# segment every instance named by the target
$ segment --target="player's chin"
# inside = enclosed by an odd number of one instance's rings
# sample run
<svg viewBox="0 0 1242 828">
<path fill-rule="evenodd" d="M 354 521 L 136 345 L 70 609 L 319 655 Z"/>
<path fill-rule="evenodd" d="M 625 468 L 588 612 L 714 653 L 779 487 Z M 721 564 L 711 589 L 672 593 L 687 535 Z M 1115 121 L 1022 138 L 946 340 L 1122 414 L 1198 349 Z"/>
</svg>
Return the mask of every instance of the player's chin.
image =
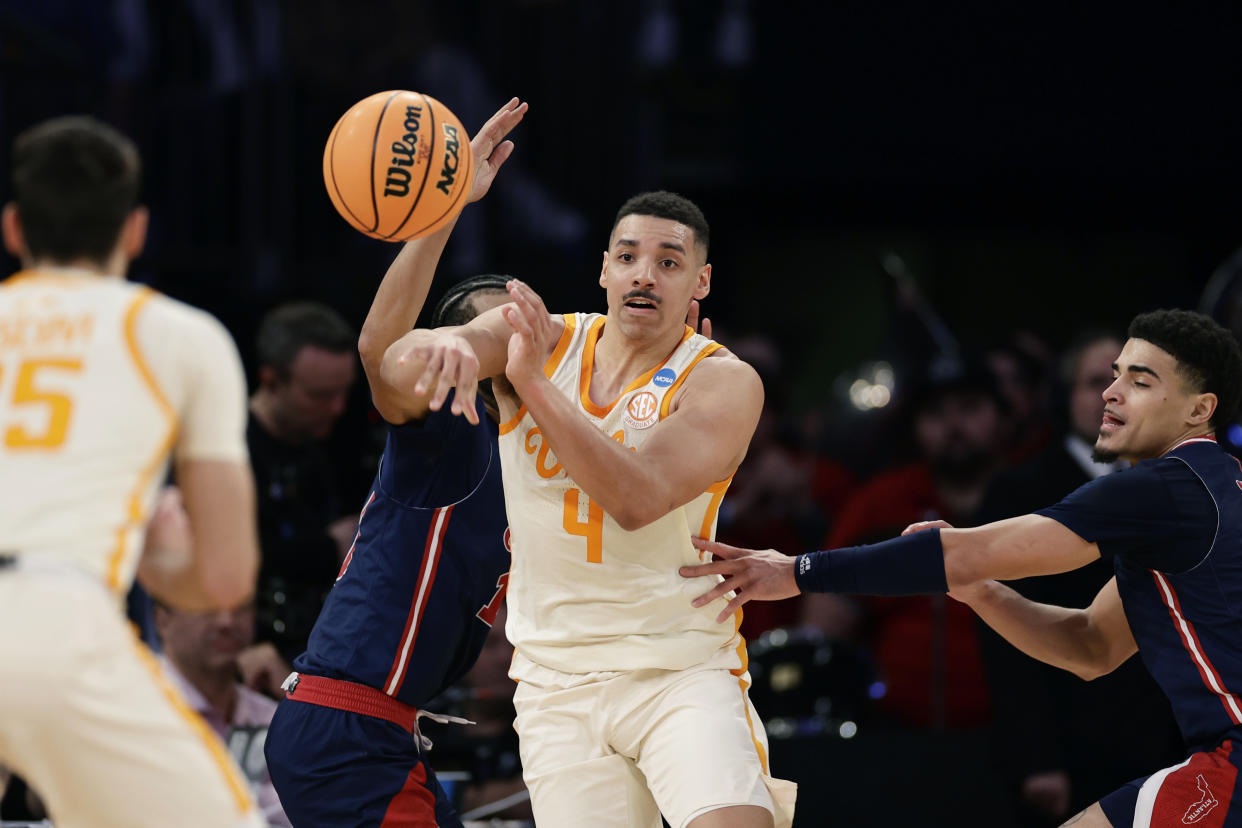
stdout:
<svg viewBox="0 0 1242 828">
<path fill-rule="evenodd" d="M 666 331 L 667 327 L 657 315 L 637 317 L 633 315 L 623 315 L 620 321 L 620 326 L 627 337 L 634 339 L 641 339 L 654 338 Z"/>
<path fill-rule="evenodd" d="M 1097 462 L 1112 462 L 1121 457 L 1125 450 L 1124 442 L 1114 433 L 1106 434 L 1101 432 L 1093 447 L 1092 458 Z"/>
</svg>

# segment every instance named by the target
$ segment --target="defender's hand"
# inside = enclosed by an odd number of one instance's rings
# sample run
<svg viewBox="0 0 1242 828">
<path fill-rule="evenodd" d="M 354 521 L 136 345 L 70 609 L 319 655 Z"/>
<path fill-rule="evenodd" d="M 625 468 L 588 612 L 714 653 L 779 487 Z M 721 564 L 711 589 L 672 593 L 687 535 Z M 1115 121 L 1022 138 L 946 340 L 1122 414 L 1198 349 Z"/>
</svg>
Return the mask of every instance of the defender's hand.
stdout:
<svg viewBox="0 0 1242 828">
<path fill-rule="evenodd" d="M 943 520 L 926 521 L 918 522 L 909 525 L 901 532 L 902 536 L 911 534 L 936 528 L 945 529 L 953 529 L 952 525 Z"/>
<path fill-rule="evenodd" d="M 514 97 L 492 116 L 479 130 L 470 143 L 474 162 L 474 169 L 471 189 L 467 197 L 467 203 L 479 200 L 487 193 L 499 169 L 511 154 L 515 143 L 504 138 L 522 120 L 528 109 L 528 104 Z"/>
<path fill-rule="evenodd" d="M 502 313 L 514 332 L 508 343 L 508 359 L 506 367 L 506 376 L 519 390 L 521 385 L 532 378 L 543 376 L 543 367 L 558 332 L 541 298 L 527 285 L 519 280 L 509 280 L 507 287 L 513 302 L 505 307 Z"/>
<path fill-rule="evenodd" d="M 692 600 L 693 607 L 701 607 L 731 591 L 736 595 L 717 616 L 717 623 L 723 622 L 748 600 L 778 600 L 800 595 L 794 575 L 795 558 L 772 549 L 764 550 L 744 549 L 692 536 L 691 542 L 699 550 L 709 552 L 717 559 L 710 563 L 680 567 L 679 574 L 688 578 L 718 574 L 725 579 L 708 592 Z"/>
<path fill-rule="evenodd" d="M 700 324 L 700 304 L 698 300 L 692 299 L 690 305 L 687 315 L 686 324 L 698 333 L 710 340 L 712 337 L 712 326 L 709 318 L 703 317 Z"/>
<path fill-rule="evenodd" d="M 478 418 L 475 403 L 477 385 L 478 359 L 468 341 L 458 335 L 444 331 L 429 331 L 424 335 L 410 340 L 397 359 L 398 364 L 423 362 L 424 370 L 414 386 L 414 393 L 420 396 L 430 394 L 429 410 L 439 411 L 451 388 L 457 388 L 450 413 L 463 416 L 472 424 L 478 425 Z"/>
</svg>

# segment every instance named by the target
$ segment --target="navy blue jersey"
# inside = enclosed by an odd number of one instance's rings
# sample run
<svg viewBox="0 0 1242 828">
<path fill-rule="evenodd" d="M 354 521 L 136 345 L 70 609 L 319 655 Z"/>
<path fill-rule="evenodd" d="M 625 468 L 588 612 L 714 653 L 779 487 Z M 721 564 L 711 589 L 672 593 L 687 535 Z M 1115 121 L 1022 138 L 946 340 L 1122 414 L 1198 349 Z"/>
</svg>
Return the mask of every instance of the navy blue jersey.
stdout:
<svg viewBox="0 0 1242 828">
<path fill-rule="evenodd" d="M 1183 442 L 1162 457 L 1087 484 L 1055 506 L 1038 512 L 1062 523 L 1085 540 L 1099 544 L 1102 553 L 1111 555 L 1125 614 L 1145 664 L 1168 697 L 1185 740 L 1193 750 L 1211 750 L 1226 739 L 1242 739 L 1242 464 L 1210 439 L 1198 438 Z"/>
<path fill-rule="evenodd" d="M 295 660 L 294 667 L 300 672 L 353 681 L 377 688 L 405 703 L 419 708 L 457 680 L 474 664 L 503 599 L 509 566 L 508 533 L 497 446 L 497 426 L 478 403 L 479 426 L 471 426 L 463 417 L 450 414 L 451 395 L 439 412 L 430 412 L 424 421 L 391 427 L 372 489 L 361 512 L 357 534 L 311 633 L 306 652 Z"/>
</svg>

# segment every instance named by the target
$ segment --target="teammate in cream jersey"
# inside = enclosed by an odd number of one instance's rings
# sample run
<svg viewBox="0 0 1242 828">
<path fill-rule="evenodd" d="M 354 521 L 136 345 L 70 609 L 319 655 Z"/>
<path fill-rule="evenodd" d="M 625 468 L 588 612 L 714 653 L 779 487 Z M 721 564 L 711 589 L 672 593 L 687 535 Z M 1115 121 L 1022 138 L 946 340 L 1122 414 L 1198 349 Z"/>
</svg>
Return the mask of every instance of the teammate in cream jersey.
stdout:
<svg viewBox="0 0 1242 828">
<path fill-rule="evenodd" d="M 633 197 L 617 213 L 599 276 L 608 304 L 607 316 L 551 315 L 532 288 L 514 279 L 507 285 L 512 301 L 456 328 L 414 329 L 387 349 L 381 370 L 387 385 L 473 420 L 477 381 L 491 379 L 501 413 L 501 462 L 513 546 L 507 633 L 517 648 L 510 675 L 520 681 L 514 700 L 524 778 L 539 828 L 588 825 L 598 828 L 659 828 L 662 816 L 673 828 L 767 828 L 791 824 L 796 786 L 771 777 L 762 722 L 749 701 L 745 643 L 737 633 L 740 616 L 716 625 L 725 598 L 696 610 L 688 603 L 696 590 L 678 582 L 678 566 L 700 561 L 689 539 L 712 534 L 720 498 L 746 451 L 761 411 L 764 391 L 755 371 L 728 351 L 686 329 L 687 313 L 709 292 L 708 226 L 698 206 L 676 193 L 652 192 Z M 429 250 L 424 266 L 434 266 L 439 250 Z"/>
<path fill-rule="evenodd" d="M 115 593 L 124 594 L 134 579 L 147 523 L 174 449 L 180 458 L 246 463 L 245 428 L 245 380 L 234 343 L 222 325 L 208 314 L 136 284 L 75 269 L 45 267 L 17 273 L 0 285 L 0 389 L 5 395 L 0 489 L 8 494 L 0 518 L 0 552 L 11 550 L 28 566 L 67 565 L 95 577 Z"/>
<path fill-rule="evenodd" d="M 16 139 L 13 155 L 13 198 L 0 215 L 4 244 L 24 268 L 0 284 L 0 633 L 0 762 L 24 778 L 43 800 L 55 825 L 130 828 L 250 828 L 264 824 L 243 777 L 217 736 L 187 704 L 122 615 L 122 598 L 137 574 L 146 590 L 167 605 L 189 612 L 232 608 L 249 600 L 258 563 L 254 489 L 245 449 L 245 387 L 238 354 L 225 329 L 207 314 L 124 280 L 125 270 L 143 246 L 148 214 L 137 202 L 140 162 L 132 142 L 107 126 L 88 118 L 65 117 L 34 126 Z M 179 490 L 158 493 L 172 460 Z M 148 532 L 160 542 L 143 552 Z"/>
<path fill-rule="evenodd" d="M 717 483 L 688 503 L 631 532 L 624 529 L 571 481 L 531 415 L 523 408 L 501 427 L 500 439 L 506 496 L 515 552 L 510 574 L 508 635 L 524 658 L 514 662 L 515 677 L 521 679 L 526 665 L 535 664 L 575 673 L 598 670 L 681 669 L 702 663 L 730 643 L 743 646 L 735 625 L 716 624 L 714 613 L 704 610 L 686 612 L 687 583 L 669 563 L 700 563 L 689 537 L 714 538 L 718 510 L 732 476 Z M 667 360 L 635 379 L 611 406 L 599 406 L 583 391 L 590 383 L 597 344 L 606 321 L 604 315 L 568 314 L 554 352 L 545 369 L 553 383 L 596 427 L 626 447 L 638 451 L 659 421 L 669 414 L 675 395 L 699 361 L 722 350 L 720 345 L 687 328 Z M 736 667 L 744 667 L 744 656 L 738 653 Z"/>
</svg>

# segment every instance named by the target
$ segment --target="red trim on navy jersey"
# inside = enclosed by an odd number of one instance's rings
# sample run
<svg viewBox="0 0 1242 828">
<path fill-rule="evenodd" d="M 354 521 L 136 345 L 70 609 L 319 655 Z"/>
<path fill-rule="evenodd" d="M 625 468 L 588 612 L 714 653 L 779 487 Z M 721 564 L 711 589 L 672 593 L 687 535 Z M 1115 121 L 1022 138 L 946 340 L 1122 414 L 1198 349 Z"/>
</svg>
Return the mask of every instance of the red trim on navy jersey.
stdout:
<svg viewBox="0 0 1242 828">
<path fill-rule="evenodd" d="M 449 506 L 436 509 L 427 538 L 410 610 L 391 669 L 384 685 L 384 691 L 394 697 L 403 681 L 409 665 L 411 652 L 418 635 L 419 627 L 433 587 L 444 536 L 447 530 L 453 507 Z"/>
<path fill-rule="evenodd" d="M 435 794 L 426 786 L 427 778 L 423 763 L 420 760 L 410 772 L 402 788 L 392 799 L 380 824 L 380 828 L 436 828 L 437 824 L 435 814 Z"/>
<path fill-rule="evenodd" d="M 1176 592 L 1160 572 L 1151 570 L 1161 596 L 1169 610 L 1182 642 L 1199 671 L 1204 683 L 1211 691 L 1219 696 L 1228 716 L 1235 725 L 1242 724 L 1242 705 L 1235 694 L 1228 692 L 1219 674 L 1212 664 L 1203 648 L 1193 625 L 1183 616 Z"/>
<path fill-rule="evenodd" d="M 361 534 L 362 520 L 365 516 L 368 507 L 374 500 L 376 495 L 373 490 L 360 512 L 357 531 L 349 549 L 343 561 L 336 580 L 340 580 L 344 575 L 348 568 L 352 559 L 353 554 Z"/>
<path fill-rule="evenodd" d="M 1170 451 L 1177 449 L 1186 444 L 1197 442 L 1209 442 L 1214 444 L 1218 442 L 1214 436 L 1210 435 L 1205 435 L 1198 437 L 1188 438 L 1175 445 Z"/>
</svg>

